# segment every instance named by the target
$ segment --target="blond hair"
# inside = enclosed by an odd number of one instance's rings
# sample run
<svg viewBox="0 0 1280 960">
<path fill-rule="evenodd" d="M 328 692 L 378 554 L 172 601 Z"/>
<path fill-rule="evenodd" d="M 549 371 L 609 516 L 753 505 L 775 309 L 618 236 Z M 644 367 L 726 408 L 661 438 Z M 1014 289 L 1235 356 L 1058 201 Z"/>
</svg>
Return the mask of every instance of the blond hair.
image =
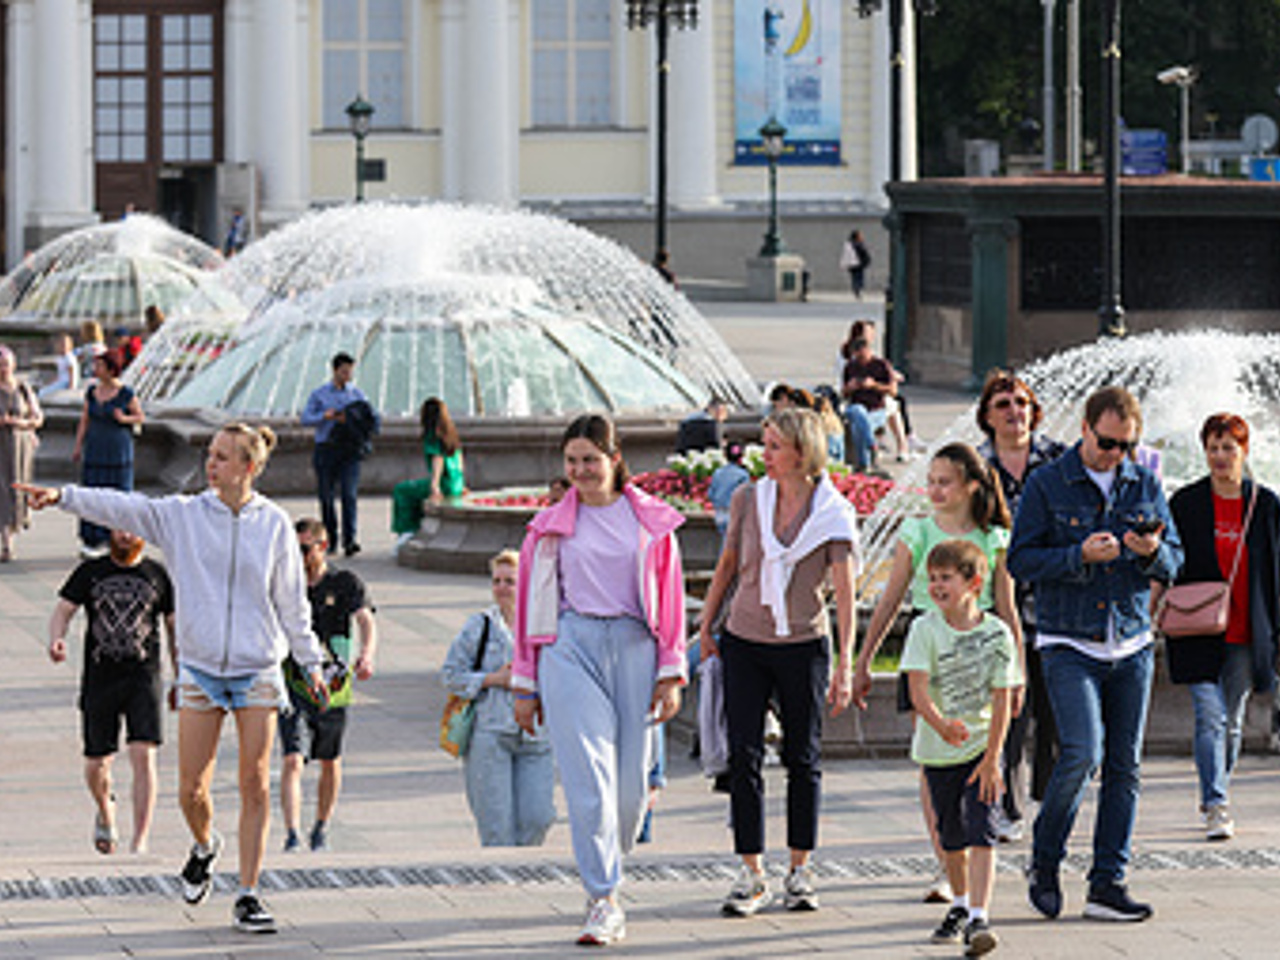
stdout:
<svg viewBox="0 0 1280 960">
<path fill-rule="evenodd" d="M 104 335 L 101 325 L 97 321 L 91 320 L 84 320 L 80 326 L 80 338 L 82 343 L 104 343 Z"/>
<path fill-rule="evenodd" d="M 801 458 L 803 471 L 807 476 L 816 477 L 825 472 L 827 461 L 827 443 L 826 432 L 821 417 L 812 410 L 794 407 L 775 411 L 765 419 L 762 428 L 772 427 L 787 441 L 794 445 Z"/>
<path fill-rule="evenodd" d="M 509 548 L 505 548 L 490 558 L 489 565 L 491 573 L 499 566 L 508 565 L 518 569 L 519 565 L 519 554 L 516 550 Z"/>
<path fill-rule="evenodd" d="M 276 433 L 267 426 L 254 426 L 241 422 L 233 422 L 220 428 L 219 432 L 227 434 L 232 437 L 236 449 L 243 461 L 250 463 L 253 467 L 256 474 L 262 471 L 277 443 Z"/>
</svg>

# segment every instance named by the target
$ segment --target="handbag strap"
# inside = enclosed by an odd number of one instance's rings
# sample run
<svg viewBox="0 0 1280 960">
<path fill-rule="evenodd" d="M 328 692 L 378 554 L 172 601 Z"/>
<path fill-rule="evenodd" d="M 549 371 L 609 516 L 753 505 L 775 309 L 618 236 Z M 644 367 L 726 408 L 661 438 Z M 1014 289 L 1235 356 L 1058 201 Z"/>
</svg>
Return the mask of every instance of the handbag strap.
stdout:
<svg viewBox="0 0 1280 960">
<path fill-rule="evenodd" d="M 482 664 L 484 657 L 490 632 L 490 616 L 486 613 L 483 614 L 484 624 L 480 642 L 474 660 L 472 668 L 473 673 L 478 671 Z"/>
<path fill-rule="evenodd" d="M 1254 482 L 1251 493 L 1250 501 L 1243 520 L 1240 537 L 1228 582 L 1229 591 L 1234 583 L 1246 544 L 1247 535 L 1256 503 L 1258 490 L 1258 484 Z"/>
</svg>

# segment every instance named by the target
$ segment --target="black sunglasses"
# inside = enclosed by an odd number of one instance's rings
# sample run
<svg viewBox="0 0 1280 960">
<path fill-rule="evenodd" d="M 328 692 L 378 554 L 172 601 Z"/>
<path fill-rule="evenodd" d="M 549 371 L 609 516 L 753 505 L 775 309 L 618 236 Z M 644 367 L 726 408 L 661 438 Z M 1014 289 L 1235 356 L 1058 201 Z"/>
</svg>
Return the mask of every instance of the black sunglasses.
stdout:
<svg viewBox="0 0 1280 960">
<path fill-rule="evenodd" d="M 1110 452 L 1110 451 L 1119 450 L 1124 453 L 1132 452 L 1138 445 L 1138 440 L 1122 440 L 1098 434 L 1095 431 L 1095 436 L 1098 448 L 1103 451 Z"/>
<path fill-rule="evenodd" d="M 1003 398 L 994 402 L 991 406 L 995 409 L 1008 409 L 1015 405 L 1019 407 L 1026 407 L 1030 405 L 1030 399 L 1024 396 L 1018 396 L 1011 398 Z"/>
</svg>

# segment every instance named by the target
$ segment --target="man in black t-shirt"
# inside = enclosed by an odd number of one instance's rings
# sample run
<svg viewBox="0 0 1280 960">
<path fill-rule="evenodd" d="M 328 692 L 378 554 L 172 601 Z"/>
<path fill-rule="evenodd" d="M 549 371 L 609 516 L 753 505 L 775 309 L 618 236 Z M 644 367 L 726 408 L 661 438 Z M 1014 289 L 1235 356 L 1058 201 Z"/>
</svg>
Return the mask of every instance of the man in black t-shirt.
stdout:
<svg viewBox="0 0 1280 960">
<path fill-rule="evenodd" d="M 110 533 L 110 555 L 82 562 L 62 586 L 49 626 L 49 655 L 56 664 L 67 660 L 66 632 L 77 609 L 84 607 L 87 617 L 80 694 L 86 782 L 96 805 L 94 845 L 101 854 L 114 853 L 118 841 L 111 768 L 118 747 L 121 717 L 125 722 L 133 779 L 133 852 L 145 852 L 157 794 L 156 749 L 162 741 L 160 622 L 164 621 L 170 662 L 176 674 L 173 590 L 164 566 L 141 555 L 145 543 L 131 533 L 116 529 Z"/>
<path fill-rule="evenodd" d="M 328 542 L 326 527 L 319 519 L 303 518 L 295 524 L 308 582 L 308 595 L 312 611 L 312 626 L 326 652 L 324 671 L 330 690 L 327 709 L 320 706 L 310 693 L 307 677 L 290 657 L 282 664 L 292 709 L 281 713 L 279 727 L 283 758 L 280 792 L 282 812 L 287 830 L 284 851 L 289 852 L 300 849 L 301 781 L 303 766 L 302 735 L 304 722 L 310 738 L 310 757 L 320 763 L 316 818 L 308 840 L 311 851 L 328 849 L 328 829 L 341 787 L 341 750 L 346 721 L 346 709 L 351 700 L 353 676 L 364 681 L 373 675 L 377 638 L 374 608 L 363 583 L 352 571 L 329 568 L 326 558 Z M 352 650 L 352 621 L 358 634 L 358 649 Z"/>
</svg>

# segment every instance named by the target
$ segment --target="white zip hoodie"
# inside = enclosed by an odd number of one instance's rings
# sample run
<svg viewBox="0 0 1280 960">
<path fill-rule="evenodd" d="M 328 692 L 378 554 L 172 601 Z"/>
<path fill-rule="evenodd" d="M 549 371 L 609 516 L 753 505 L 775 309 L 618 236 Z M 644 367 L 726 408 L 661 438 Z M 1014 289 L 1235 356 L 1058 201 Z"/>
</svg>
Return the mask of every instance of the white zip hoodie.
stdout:
<svg viewBox="0 0 1280 960">
<path fill-rule="evenodd" d="M 143 494 L 71 485 L 62 488 L 61 508 L 103 526 L 127 530 L 158 546 L 164 554 L 174 586 L 178 661 L 219 677 L 247 676 L 280 664 L 289 651 L 307 673 L 322 663 L 323 651 L 312 629 L 303 562 L 291 521 L 284 510 L 256 492 L 237 515 L 211 490 L 198 495 L 152 498 Z"/>
</svg>

